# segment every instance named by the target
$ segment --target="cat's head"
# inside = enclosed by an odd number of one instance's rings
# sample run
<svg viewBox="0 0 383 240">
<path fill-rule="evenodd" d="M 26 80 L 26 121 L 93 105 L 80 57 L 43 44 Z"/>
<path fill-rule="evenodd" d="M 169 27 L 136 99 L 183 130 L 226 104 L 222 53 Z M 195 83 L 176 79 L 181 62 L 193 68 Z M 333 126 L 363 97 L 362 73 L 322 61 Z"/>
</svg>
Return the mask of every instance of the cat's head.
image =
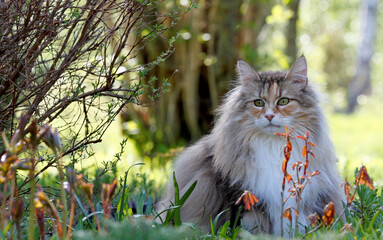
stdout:
<svg viewBox="0 0 383 240">
<path fill-rule="evenodd" d="M 315 93 L 312 88 L 308 83 L 307 70 L 307 63 L 305 57 L 299 57 L 289 71 L 275 72 L 262 72 L 258 73 L 254 70 L 245 62 L 240 60 L 237 64 L 237 70 L 239 75 L 241 92 L 241 101 L 242 99 L 245 114 L 244 118 L 252 123 L 256 131 L 272 134 L 276 132 L 284 132 L 285 125 L 293 126 L 303 131 L 313 129 L 317 123 L 315 117 L 317 116 L 316 111 L 319 111 L 317 98 Z"/>
</svg>

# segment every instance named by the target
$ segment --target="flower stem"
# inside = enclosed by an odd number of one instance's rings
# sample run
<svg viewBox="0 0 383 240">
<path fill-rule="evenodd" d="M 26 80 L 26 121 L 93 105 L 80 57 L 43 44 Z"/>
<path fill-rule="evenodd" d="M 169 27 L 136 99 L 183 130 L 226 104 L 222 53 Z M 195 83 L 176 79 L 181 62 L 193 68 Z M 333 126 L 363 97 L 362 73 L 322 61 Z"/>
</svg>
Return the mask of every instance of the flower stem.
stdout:
<svg viewBox="0 0 383 240">
<path fill-rule="evenodd" d="M 5 230 L 4 229 L 6 216 L 6 199 L 7 185 L 8 185 L 7 181 L 4 182 L 3 191 L 3 196 L 4 196 L 2 200 L 1 213 L 1 231 Z"/>
<path fill-rule="evenodd" d="M 284 189 L 282 189 L 281 196 L 281 236 L 283 239 L 284 230 L 283 225 L 283 221 L 284 205 Z"/>
</svg>

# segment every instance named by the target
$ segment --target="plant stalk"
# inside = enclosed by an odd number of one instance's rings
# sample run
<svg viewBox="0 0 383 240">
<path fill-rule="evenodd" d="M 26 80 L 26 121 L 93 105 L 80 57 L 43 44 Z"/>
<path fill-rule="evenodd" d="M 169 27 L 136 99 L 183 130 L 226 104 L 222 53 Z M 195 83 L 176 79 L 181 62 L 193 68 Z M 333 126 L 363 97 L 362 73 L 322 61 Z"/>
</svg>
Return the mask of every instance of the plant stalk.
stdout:
<svg viewBox="0 0 383 240">
<path fill-rule="evenodd" d="M 61 200 L 63 207 L 63 212 L 62 216 L 63 222 L 63 226 L 62 228 L 63 230 L 61 238 L 64 239 L 66 238 L 67 226 L 67 211 L 66 196 L 64 186 L 64 175 L 62 161 L 62 155 L 60 151 L 60 156 L 57 156 L 57 154 L 55 154 L 58 162 L 58 166 L 60 182 L 60 188 Z"/>
<path fill-rule="evenodd" d="M 283 226 L 283 221 L 284 205 L 284 189 L 282 189 L 281 196 L 281 237 L 283 238 L 284 231 Z"/>
<path fill-rule="evenodd" d="M 8 182 L 6 181 L 4 182 L 3 191 L 3 196 L 4 196 L 2 200 L 1 213 L 1 231 L 5 230 L 4 229 L 6 216 L 6 197 L 5 197 L 6 195 Z"/>
<path fill-rule="evenodd" d="M 30 183 L 30 214 L 29 221 L 28 236 L 28 240 L 34 240 L 34 214 L 35 208 L 34 204 L 35 192 L 35 177 L 34 173 L 35 167 L 35 149 L 32 154 L 31 163 L 32 161 L 32 167 L 29 173 Z"/>
</svg>

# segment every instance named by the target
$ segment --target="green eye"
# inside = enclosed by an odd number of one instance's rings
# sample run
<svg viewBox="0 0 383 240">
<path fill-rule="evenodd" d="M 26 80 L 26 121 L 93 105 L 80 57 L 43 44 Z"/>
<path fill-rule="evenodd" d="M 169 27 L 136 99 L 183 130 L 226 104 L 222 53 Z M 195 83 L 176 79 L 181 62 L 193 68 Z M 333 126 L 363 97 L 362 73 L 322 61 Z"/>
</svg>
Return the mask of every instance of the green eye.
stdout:
<svg viewBox="0 0 383 240">
<path fill-rule="evenodd" d="M 254 102 L 255 106 L 259 107 L 263 107 L 265 105 L 264 101 L 260 99 L 256 99 Z"/>
<path fill-rule="evenodd" d="M 278 102 L 277 104 L 281 106 L 287 105 L 290 101 L 288 98 L 281 98 Z"/>
</svg>

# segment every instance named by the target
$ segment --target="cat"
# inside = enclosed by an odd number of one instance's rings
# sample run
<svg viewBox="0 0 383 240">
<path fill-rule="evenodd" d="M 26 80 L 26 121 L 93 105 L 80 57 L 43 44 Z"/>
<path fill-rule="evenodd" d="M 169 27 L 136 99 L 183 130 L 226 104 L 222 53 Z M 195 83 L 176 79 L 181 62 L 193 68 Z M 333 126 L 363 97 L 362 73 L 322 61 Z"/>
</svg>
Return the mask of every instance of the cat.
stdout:
<svg viewBox="0 0 383 240">
<path fill-rule="evenodd" d="M 283 137 L 275 135 L 275 132 L 285 132 L 286 125 L 294 128 L 293 136 L 303 135 L 310 130 L 310 140 L 317 146 L 312 148 L 315 158 L 311 159 L 307 172 L 320 171 L 319 175 L 312 177 L 303 192 L 298 220 L 301 232 L 308 223 L 306 218 L 313 213 L 323 214 L 323 209 L 330 201 L 334 202 L 337 215 L 342 211 L 342 202 L 345 196 L 341 188 L 342 183 L 336 164 L 337 160 L 332 142 L 329 137 L 326 121 L 319 105 L 319 97 L 312 83 L 308 81 L 306 57 L 300 56 L 289 71 L 263 72 L 256 73 L 245 61 L 239 60 L 237 64 L 238 80 L 236 86 L 228 92 L 217 112 L 216 120 L 211 133 L 203 137 L 193 145 L 187 148 L 179 155 L 175 165 L 175 173 L 181 197 L 196 180 L 197 185 L 181 209 L 181 218 L 183 222 L 194 222 L 207 232 L 210 228 L 210 218 L 214 219 L 222 210 L 229 209 L 220 216 L 218 224 L 222 224 L 229 220 L 233 223 L 239 207 L 234 204 L 245 189 L 254 194 L 260 201 L 249 211 L 242 212 L 241 217 L 245 229 L 255 233 L 260 232 L 281 235 L 281 199 L 283 172 L 282 174 L 283 148 L 287 141 Z M 303 160 L 301 155 L 303 140 L 292 137 L 292 152 L 288 167 L 290 172 L 294 162 Z M 174 189 L 172 179 L 163 197 L 157 206 L 158 212 L 164 211 L 174 200 Z M 289 206 L 295 207 L 295 196 L 286 201 L 285 208 Z M 283 226 L 286 234 L 290 228 L 290 222 L 285 218 Z M 291 182 L 286 184 L 284 196 L 288 196 L 288 190 L 291 186 Z M 293 218 L 292 227 L 297 219 Z"/>
</svg>

